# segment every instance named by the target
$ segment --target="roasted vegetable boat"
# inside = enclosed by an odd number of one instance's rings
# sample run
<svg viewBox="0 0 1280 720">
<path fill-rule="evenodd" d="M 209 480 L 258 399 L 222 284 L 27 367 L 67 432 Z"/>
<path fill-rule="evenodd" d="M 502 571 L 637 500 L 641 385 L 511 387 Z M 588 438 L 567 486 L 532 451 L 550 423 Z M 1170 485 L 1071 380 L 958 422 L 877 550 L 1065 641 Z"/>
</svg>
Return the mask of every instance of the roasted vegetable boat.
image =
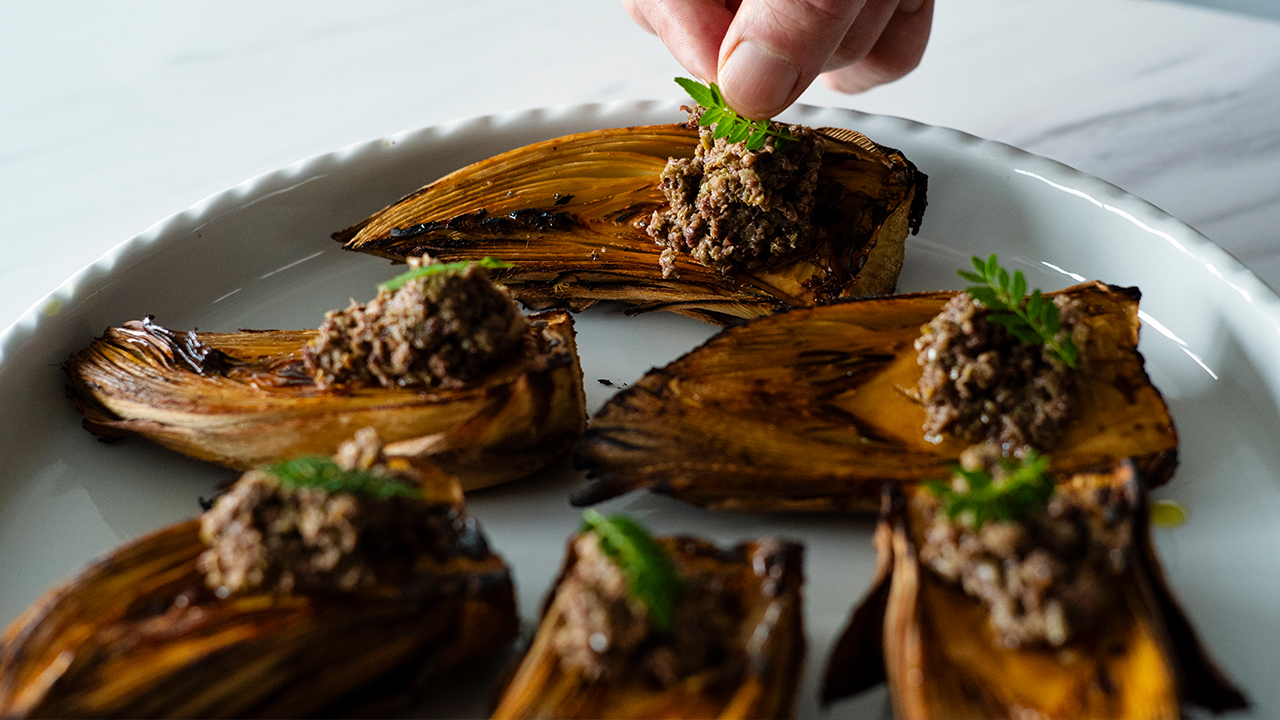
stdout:
<svg viewBox="0 0 1280 720">
<path fill-rule="evenodd" d="M 877 511 L 883 482 L 914 482 L 944 476 L 964 448 L 978 440 L 924 431 L 929 415 L 918 391 L 923 372 L 916 343 L 922 331 L 959 292 L 932 292 L 851 300 L 821 307 L 795 309 L 724 330 L 701 346 L 614 396 L 595 414 L 574 458 L 588 473 L 589 485 L 575 496 L 576 504 L 590 504 L 643 487 L 701 506 L 760 510 Z M 1132 458 L 1140 478 L 1151 487 L 1167 482 L 1176 465 L 1178 439 L 1168 408 L 1146 373 L 1138 344 L 1138 291 L 1094 282 L 1075 286 L 1044 297 L 1071 301 L 1080 316 L 1079 366 L 1072 393 L 1074 411 L 1062 425 L 1052 453 L 1055 473 L 1108 466 Z"/>
<path fill-rule="evenodd" d="M 373 302 L 330 314 L 320 331 L 244 331 L 228 333 L 174 333 L 147 319 L 112 328 L 65 364 L 73 398 L 88 430 L 108 439 L 135 434 L 187 455 L 242 470 L 302 454 L 329 454 L 357 428 L 374 427 L 387 444 L 387 455 L 440 465 L 460 477 L 466 490 L 524 477 L 569 451 L 586 426 L 585 399 L 571 315 L 559 310 L 523 317 L 508 296 L 486 296 L 474 263 L 469 267 L 429 265 L 444 271 L 382 291 Z M 423 299 L 446 274 L 448 281 L 467 284 L 453 299 Z M 505 336 L 507 346 L 480 365 L 469 357 L 478 345 L 496 346 L 495 334 Z"/>
<path fill-rule="evenodd" d="M 792 716 L 805 646 L 802 618 L 802 547 L 792 542 L 762 539 L 724 551 L 700 539 L 671 537 L 654 540 L 626 517 L 595 518 L 586 530 L 571 541 L 564 567 L 543 609 L 540 627 L 496 706 L 494 718 L 775 718 Z"/>
<path fill-rule="evenodd" d="M 202 518 L 167 527 L 122 546 L 40 599 L 6 629 L 0 653 L 0 717 L 293 717 L 394 710 L 420 680 L 492 652 L 515 638 L 519 630 L 510 572 L 463 509 L 456 480 L 439 473 L 423 475 L 404 462 L 379 457 L 376 435 L 364 430 L 332 460 L 305 458 L 245 474 Z"/>
<path fill-rule="evenodd" d="M 980 717 L 1105 718 L 1179 718 L 1191 704 L 1217 712 L 1247 706 L 1245 698 L 1212 662 L 1168 588 L 1150 538 L 1145 492 L 1132 463 L 1124 462 L 1105 472 L 1078 474 L 1057 483 L 1057 494 L 1024 518 L 975 524 L 972 518 L 948 518 L 934 489 L 889 486 L 876 540 L 879 556 L 876 581 L 833 651 L 825 674 L 824 697 L 828 702 L 888 681 L 896 716 L 902 719 Z"/>
<path fill-rule="evenodd" d="M 426 253 L 450 261 L 494 255 L 514 264 L 498 274 L 518 299 L 533 307 L 568 306 L 576 310 L 603 300 L 622 301 L 639 311 L 668 310 L 714 322 L 763 315 L 784 307 L 823 304 L 842 297 L 892 292 L 901 268 L 905 236 L 918 229 L 924 210 L 927 178 L 898 151 L 877 145 L 856 131 L 819 128 L 821 159 L 805 182 L 811 200 L 800 213 L 778 207 L 791 200 L 753 196 L 754 189 L 737 187 L 744 198 L 720 216 L 776 211 L 782 220 L 764 220 L 761 229 L 773 238 L 739 264 L 719 263 L 727 255 L 742 256 L 748 243 L 734 229 L 709 253 L 664 251 L 656 222 L 673 205 L 690 204 L 699 187 L 711 187 L 712 168 L 726 165 L 703 154 L 734 155 L 738 146 L 697 127 L 697 114 L 690 123 L 600 130 L 557 138 L 509 151 L 451 173 L 333 236 L 346 248 L 395 259 Z M 771 138 L 759 152 L 749 151 L 747 172 L 792 161 L 771 162 L 780 146 Z M 672 175 L 668 163 L 699 165 L 693 177 Z M 714 203 L 706 192 L 696 198 L 702 207 Z M 803 229 L 788 229 L 799 213 Z M 675 232 L 676 244 L 695 232 Z M 737 177 L 740 169 L 722 174 Z M 721 217 L 706 222 L 719 226 Z"/>
</svg>

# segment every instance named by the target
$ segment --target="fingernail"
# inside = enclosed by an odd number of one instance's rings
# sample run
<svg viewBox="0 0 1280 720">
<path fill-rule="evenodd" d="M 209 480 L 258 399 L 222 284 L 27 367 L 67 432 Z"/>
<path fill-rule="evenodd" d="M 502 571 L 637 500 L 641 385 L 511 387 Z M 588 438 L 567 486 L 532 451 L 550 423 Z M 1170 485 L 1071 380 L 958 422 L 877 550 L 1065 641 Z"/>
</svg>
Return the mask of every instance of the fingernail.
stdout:
<svg viewBox="0 0 1280 720">
<path fill-rule="evenodd" d="M 904 14 L 913 14 L 919 11 L 923 6 L 925 0 L 903 0 L 898 4 L 897 12 Z"/>
<path fill-rule="evenodd" d="M 752 41 L 745 40 L 738 43 L 719 68 L 718 76 L 719 84 L 727 102 L 742 115 L 753 118 L 770 118 L 784 109 L 799 78 L 799 70 L 790 60 Z"/>
</svg>

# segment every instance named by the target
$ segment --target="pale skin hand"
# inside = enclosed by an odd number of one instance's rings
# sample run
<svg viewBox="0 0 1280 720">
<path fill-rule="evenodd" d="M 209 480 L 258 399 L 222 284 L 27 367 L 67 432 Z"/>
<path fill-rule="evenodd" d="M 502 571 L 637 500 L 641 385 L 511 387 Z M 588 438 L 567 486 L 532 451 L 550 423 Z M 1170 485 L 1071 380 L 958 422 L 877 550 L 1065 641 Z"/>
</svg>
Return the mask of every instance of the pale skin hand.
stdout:
<svg viewBox="0 0 1280 720">
<path fill-rule="evenodd" d="M 841 92 L 857 93 L 902 77 L 919 65 L 931 30 L 934 0 L 623 0 L 628 13 L 643 28 L 659 36 L 678 62 L 700 80 L 718 83 L 728 104 L 748 118 L 771 118 L 792 104 L 820 75 L 825 85 Z"/>
</svg>

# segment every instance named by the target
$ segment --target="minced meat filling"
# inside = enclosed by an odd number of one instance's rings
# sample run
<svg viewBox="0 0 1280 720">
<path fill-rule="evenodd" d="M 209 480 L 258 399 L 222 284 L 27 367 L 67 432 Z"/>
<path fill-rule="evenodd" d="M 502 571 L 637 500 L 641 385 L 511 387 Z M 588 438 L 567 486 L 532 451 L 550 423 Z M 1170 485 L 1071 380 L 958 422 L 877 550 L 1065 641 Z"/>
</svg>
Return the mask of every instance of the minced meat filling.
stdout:
<svg viewBox="0 0 1280 720">
<path fill-rule="evenodd" d="M 1118 491 L 1104 489 L 1086 493 L 1054 493 L 1045 509 L 1017 523 L 986 522 L 976 531 L 963 518 L 949 519 L 931 493 L 918 493 L 916 501 L 924 504 L 924 543 L 919 551 L 922 563 L 947 581 L 958 583 L 968 595 L 980 601 L 990 611 L 990 623 L 998 642 L 1010 648 L 1031 643 L 1059 647 L 1079 634 L 1087 632 L 1119 602 L 1115 589 L 1128 561 L 1133 532 Z M 989 448 L 961 456 L 966 469 L 986 467 L 998 482 L 1001 472 L 998 449 Z"/>
<path fill-rule="evenodd" d="M 247 473 L 201 517 L 200 537 L 209 548 L 197 560 L 207 585 L 222 595 L 251 591 L 286 593 L 346 593 L 365 589 L 381 579 L 407 571 L 416 558 L 428 553 L 442 560 L 456 553 L 458 532 L 467 533 L 466 520 L 447 507 L 418 498 L 396 496 L 380 499 L 310 487 L 290 487 L 266 470 L 254 470 Z M 381 446 L 376 434 L 367 428 L 341 448 L 336 459 L 345 470 L 360 469 L 379 474 L 387 472 L 379 463 Z M 416 473 L 403 476 L 405 483 L 416 483 Z"/>
<path fill-rule="evenodd" d="M 988 313 L 966 293 L 960 293 L 947 303 L 941 313 L 928 323 L 915 344 L 922 373 L 917 390 L 926 410 L 925 437 L 934 441 L 947 434 L 972 443 L 994 442 L 1009 454 L 1028 446 L 1043 450 L 1053 449 L 1061 437 L 1072 410 L 1071 395 L 1077 379 L 1074 370 L 1046 352 L 1042 346 L 1025 344 L 997 323 L 987 320 Z M 1058 337 L 1072 336 L 1079 347 L 1083 343 L 1085 330 L 1078 304 L 1060 295 L 1053 300 L 1059 310 L 1061 327 Z"/>
<path fill-rule="evenodd" d="M 557 601 L 565 621 L 551 639 L 563 668 L 581 670 L 589 680 L 640 675 L 662 687 L 673 685 L 684 678 L 712 667 L 729 673 L 742 654 L 735 650 L 741 611 L 719 577 L 701 574 L 683 575 L 685 586 L 675 610 L 674 626 L 669 634 L 659 634 L 652 628 L 645 605 L 628 594 L 626 575 L 601 551 L 598 537 L 589 533 L 575 539 L 572 546 L 577 559 L 557 590 Z"/>
<path fill-rule="evenodd" d="M 675 259 L 679 253 L 687 253 L 702 264 L 724 273 L 757 268 L 772 260 L 807 251 L 815 241 L 811 219 L 824 140 L 812 129 L 800 126 L 787 126 L 793 138 L 781 149 L 772 135 L 759 150 L 747 150 L 744 143 L 732 143 L 712 137 L 712 127 L 700 127 L 700 142 L 692 159 L 670 159 L 661 175 L 661 186 L 669 205 L 654 212 L 648 228 L 649 235 L 663 248 L 660 259 L 664 277 L 676 276 Z M 689 124 L 697 127 L 703 108 L 689 110 Z"/>
<path fill-rule="evenodd" d="M 304 348 L 304 362 L 308 373 L 322 389 L 341 384 L 378 384 L 388 387 L 457 387 L 477 378 L 523 348 L 530 325 L 504 287 L 494 285 L 484 269 L 472 263 L 461 270 L 449 270 L 410 281 L 392 292 L 381 288 L 375 298 L 364 306 L 353 301 L 346 310 L 328 312 L 315 340 Z M 411 257 L 410 266 L 419 267 L 428 261 Z"/>
</svg>

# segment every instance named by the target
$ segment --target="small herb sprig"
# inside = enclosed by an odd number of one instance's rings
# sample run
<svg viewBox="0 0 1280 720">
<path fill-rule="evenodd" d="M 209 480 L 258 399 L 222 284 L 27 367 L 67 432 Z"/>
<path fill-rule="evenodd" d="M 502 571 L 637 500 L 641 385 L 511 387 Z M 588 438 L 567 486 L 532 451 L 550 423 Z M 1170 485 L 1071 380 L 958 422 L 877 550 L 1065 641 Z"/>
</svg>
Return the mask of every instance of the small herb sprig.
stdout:
<svg viewBox="0 0 1280 720">
<path fill-rule="evenodd" d="M 985 262 L 976 256 L 970 259 L 976 272 L 957 271 L 959 277 L 976 284 L 965 289 L 974 299 L 993 311 L 988 319 L 1001 325 L 1022 342 L 1032 345 L 1043 344 L 1050 355 L 1073 369 L 1078 365 L 1079 351 L 1069 334 L 1058 340 L 1057 334 L 1061 326 L 1058 308 L 1036 288 L 1028 296 L 1026 281 L 1021 271 L 1016 271 L 1011 275 L 1000 266 L 996 255 L 992 254 Z"/>
<path fill-rule="evenodd" d="M 332 493 L 341 492 L 365 496 L 380 500 L 384 500 L 395 496 L 419 499 L 424 497 L 422 490 L 413 484 L 390 477 L 362 470 L 345 470 L 330 458 L 319 456 L 304 456 L 274 464 L 266 468 L 266 472 L 277 478 L 281 485 L 296 488 L 318 488 Z"/>
<path fill-rule="evenodd" d="M 434 263 L 411 269 L 379 285 L 380 289 L 391 291 L 398 290 L 410 281 L 420 278 L 447 272 L 457 272 L 464 269 L 473 262 L 484 269 L 500 269 L 514 267 L 513 264 L 491 257 L 485 257 L 475 261 L 461 261 L 450 263 Z"/>
<path fill-rule="evenodd" d="M 932 481 L 926 485 L 940 500 L 949 519 L 962 517 L 976 530 L 989 520 L 1000 522 L 1012 522 L 1023 518 L 1032 512 L 1044 507 L 1056 489 L 1053 478 L 1048 474 L 1049 458 L 1029 450 L 1020 462 L 1008 459 L 999 460 L 1005 471 L 1003 479 L 998 482 L 985 470 L 969 471 L 957 466 L 952 471 L 958 479 L 948 483 Z"/>
<path fill-rule="evenodd" d="M 594 510 L 586 509 L 583 515 L 582 532 L 594 532 L 599 538 L 601 549 L 622 571 L 627 579 L 629 593 L 645 605 L 653 628 L 662 633 L 668 633 L 673 629 L 676 603 L 684 584 L 669 556 L 643 527 L 633 519 L 622 515 L 612 515 L 606 518 Z"/>
<path fill-rule="evenodd" d="M 724 138 L 731 143 L 744 143 L 747 150 L 757 150 L 763 147 L 767 136 L 771 135 L 775 137 L 775 146 L 779 150 L 783 150 L 788 142 L 794 139 L 781 125 L 776 130 L 768 119 L 750 120 L 743 117 L 727 105 L 717 84 L 704 85 L 691 79 L 678 77 L 674 80 L 688 93 L 693 100 L 705 109 L 699 122 L 702 127 L 714 125 L 713 138 Z"/>
</svg>

